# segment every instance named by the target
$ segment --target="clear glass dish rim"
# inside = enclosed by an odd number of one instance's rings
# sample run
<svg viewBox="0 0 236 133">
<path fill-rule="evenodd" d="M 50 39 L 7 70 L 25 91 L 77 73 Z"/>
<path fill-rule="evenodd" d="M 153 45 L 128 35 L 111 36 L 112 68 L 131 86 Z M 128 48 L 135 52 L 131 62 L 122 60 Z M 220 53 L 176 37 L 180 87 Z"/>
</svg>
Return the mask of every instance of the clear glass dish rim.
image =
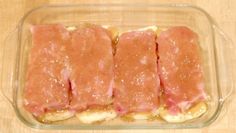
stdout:
<svg viewBox="0 0 236 133">
<path fill-rule="evenodd" d="M 78 125 L 59 125 L 39 124 L 35 124 L 31 123 L 24 118 L 21 114 L 16 103 L 17 102 L 18 86 L 13 86 L 13 106 L 16 114 L 19 119 L 26 125 L 33 128 L 40 129 L 49 129 L 56 130 L 60 129 L 67 130 L 65 129 L 80 130 L 88 130 L 95 129 L 102 130 L 107 129 L 105 130 L 114 129 L 174 129 L 195 128 L 201 128 L 209 125 L 216 120 L 220 113 L 222 109 L 223 105 L 223 101 L 221 101 L 222 95 L 220 88 L 219 90 L 218 79 L 218 75 L 216 75 L 217 81 L 217 89 L 219 97 L 218 101 L 217 108 L 212 117 L 209 118 L 209 119 L 202 123 L 196 124 L 185 124 L 187 123 L 180 124 L 166 123 L 168 124 L 156 125 L 127 125 L 124 126 L 120 125 L 82 125 L 84 126 Z M 201 8 L 194 5 L 188 4 L 182 4 L 184 3 L 178 4 L 179 3 L 171 4 L 134 4 L 128 3 L 130 4 L 72 4 L 48 4 L 44 5 L 34 8 L 26 13 L 19 22 L 16 28 L 18 29 L 18 30 L 17 34 L 18 38 L 17 42 L 19 43 L 17 47 L 17 54 L 15 55 L 20 55 L 21 37 L 21 29 L 23 25 L 25 20 L 32 12 L 46 8 L 62 8 L 83 7 L 83 8 L 88 7 L 136 7 L 134 8 L 143 7 L 156 7 L 177 8 L 187 8 L 199 11 L 204 14 L 207 18 L 211 25 L 211 31 L 213 38 L 213 45 L 215 45 L 215 33 L 213 28 L 213 24 L 214 20 L 211 17 L 206 11 Z M 17 61 L 16 59 L 14 82 L 15 81 L 19 82 L 19 68 L 20 60 L 18 57 Z M 216 71 L 218 71 L 218 68 L 216 64 L 215 65 Z M 215 56 L 214 55 L 215 60 L 217 60 Z M 215 52 L 215 47 L 214 50 Z"/>
</svg>

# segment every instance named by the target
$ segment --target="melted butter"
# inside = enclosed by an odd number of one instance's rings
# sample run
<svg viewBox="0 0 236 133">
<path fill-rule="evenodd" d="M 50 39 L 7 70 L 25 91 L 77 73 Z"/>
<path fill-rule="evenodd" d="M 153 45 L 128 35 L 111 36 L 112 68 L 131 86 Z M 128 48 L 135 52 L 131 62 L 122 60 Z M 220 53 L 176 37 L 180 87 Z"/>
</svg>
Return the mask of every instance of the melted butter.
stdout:
<svg viewBox="0 0 236 133">
<path fill-rule="evenodd" d="M 117 42 L 118 40 L 117 41 L 119 34 L 119 29 L 117 27 L 111 26 L 103 26 L 104 28 L 111 32 L 112 41 L 115 42 Z M 115 44 L 117 43 L 113 43 Z"/>
<path fill-rule="evenodd" d="M 102 27 L 106 29 L 111 33 L 112 45 L 112 52 L 114 56 L 116 52 L 116 45 L 118 42 L 119 32 L 120 32 L 118 28 L 113 26 L 103 25 Z"/>
</svg>

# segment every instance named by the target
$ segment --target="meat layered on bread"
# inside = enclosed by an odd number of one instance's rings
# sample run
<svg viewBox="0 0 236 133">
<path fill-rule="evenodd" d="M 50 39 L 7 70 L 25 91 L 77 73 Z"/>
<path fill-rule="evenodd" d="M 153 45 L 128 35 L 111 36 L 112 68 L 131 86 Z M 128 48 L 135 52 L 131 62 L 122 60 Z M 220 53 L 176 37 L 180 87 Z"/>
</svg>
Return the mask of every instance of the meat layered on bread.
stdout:
<svg viewBox="0 0 236 133">
<path fill-rule="evenodd" d="M 100 26 L 96 25 L 89 25 L 79 27 L 72 32 L 71 46 L 69 50 L 70 70 L 70 78 L 72 93 L 72 97 L 70 105 L 71 110 L 75 110 L 80 121 L 87 123 L 91 123 L 95 122 L 114 118 L 117 114 L 112 113 L 112 109 L 107 107 L 112 103 L 112 99 L 114 83 L 114 65 L 113 58 L 112 37 L 110 32 L 106 29 Z"/>
<path fill-rule="evenodd" d="M 180 122 L 185 121 L 193 118 L 186 115 L 189 110 L 195 106 L 196 106 L 194 110 L 202 110 L 197 115 L 192 115 L 196 117 L 202 114 L 206 111 L 206 104 L 201 102 L 206 101 L 206 96 L 204 80 L 204 75 L 200 55 L 200 49 L 197 34 L 190 30 L 188 27 L 172 27 L 165 31 L 161 32 L 157 39 L 158 47 L 158 57 L 159 55 L 158 66 L 163 92 L 161 97 L 162 101 L 162 104 L 166 109 L 168 113 L 161 113 L 161 116 L 166 120 L 170 122 Z M 170 119 L 173 118 L 173 120 Z"/>
<path fill-rule="evenodd" d="M 69 118 L 74 115 L 73 111 L 67 111 L 69 108 L 70 97 L 69 93 L 70 87 L 68 69 L 69 64 L 68 59 L 66 48 L 70 43 L 70 34 L 63 25 L 38 25 L 31 28 L 32 36 L 32 48 L 30 52 L 30 57 L 28 63 L 27 73 L 24 94 L 24 105 L 27 110 L 32 113 L 35 117 L 40 118 L 41 121 L 51 121 L 65 119 Z M 48 114 L 55 113 L 57 118 L 48 117 L 47 118 Z M 61 112 L 66 112 L 66 115 L 65 115 Z M 59 116 L 62 115 L 62 117 Z"/>
<path fill-rule="evenodd" d="M 116 44 L 115 65 L 115 78 L 114 101 L 114 105 L 115 109 L 121 116 L 128 115 L 132 115 L 134 119 L 142 119 L 149 118 L 144 116 L 145 114 L 149 115 L 149 113 L 156 115 L 155 113 L 159 106 L 159 95 L 158 97 L 160 86 L 160 81 L 157 72 L 156 41 L 155 43 L 156 36 L 155 31 L 151 30 L 136 31 L 132 31 L 123 33 L 119 36 L 117 46 Z M 139 116 L 135 115 L 140 113 Z M 142 113 L 142 117 L 138 117 L 141 115 Z"/>
<path fill-rule="evenodd" d="M 118 28 L 110 26 L 101 26 L 93 24 L 85 24 L 67 27 L 59 24 L 52 24 L 50 25 L 36 25 L 31 28 L 32 38 L 32 46 L 29 56 L 24 93 L 24 105 L 25 109 L 40 121 L 46 123 L 64 120 L 75 116 L 80 122 L 88 124 L 97 123 L 111 120 L 117 118 L 134 120 L 156 120 L 159 116 L 164 120 L 168 122 L 182 122 L 200 117 L 207 111 L 206 95 L 204 83 L 204 74 L 201 62 L 200 49 L 197 34 L 186 27 L 172 27 L 166 30 L 160 30 L 156 25 L 129 31 L 119 31 Z"/>
</svg>

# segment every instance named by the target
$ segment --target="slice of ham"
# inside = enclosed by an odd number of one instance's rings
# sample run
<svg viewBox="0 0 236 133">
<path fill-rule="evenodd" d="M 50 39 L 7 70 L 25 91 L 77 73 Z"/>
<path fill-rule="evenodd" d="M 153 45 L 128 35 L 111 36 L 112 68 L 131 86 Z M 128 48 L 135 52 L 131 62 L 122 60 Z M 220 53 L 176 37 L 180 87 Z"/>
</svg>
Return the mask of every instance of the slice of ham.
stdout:
<svg viewBox="0 0 236 133">
<path fill-rule="evenodd" d="M 170 113 L 174 114 L 185 111 L 191 107 L 194 104 L 204 100 L 206 98 L 206 94 L 204 90 L 204 85 L 203 72 L 200 55 L 200 51 L 198 43 L 198 35 L 186 27 L 174 27 L 162 32 L 157 38 L 159 57 L 158 65 L 160 74 L 161 84 L 163 85 L 164 91 L 162 98 L 164 105 L 166 106 Z"/>
<path fill-rule="evenodd" d="M 113 78 L 114 74 L 113 70 L 113 62 L 112 43 L 111 36 L 109 32 L 105 29 L 99 26 L 95 25 L 88 25 L 90 26 L 80 27 L 72 33 L 72 40 L 70 52 L 70 67 L 71 65 L 70 71 L 71 75 L 70 78 L 72 90 L 72 94 L 71 109 L 79 112 L 91 107 L 98 107 L 105 106 L 111 103 L 112 98 L 113 86 Z"/>
<path fill-rule="evenodd" d="M 129 113 L 138 112 L 148 112 L 153 111 L 158 108 L 159 99 L 158 101 L 159 87 L 160 81 L 157 72 L 156 44 L 155 40 L 156 36 L 154 32 L 150 30 L 151 31 L 135 31 L 123 33 L 120 37 L 116 48 L 115 63 L 115 79 L 114 102 L 114 106 L 116 111 L 121 115 Z"/>
<path fill-rule="evenodd" d="M 24 104 L 25 108 L 35 116 L 39 116 L 45 113 L 50 111 L 54 111 L 66 109 L 69 107 L 69 80 L 67 68 L 68 62 L 65 50 L 67 45 L 70 43 L 70 35 L 68 31 L 61 25 L 36 25 L 38 26 L 33 26 L 31 30 L 32 34 L 32 48 L 30 54 L 27 72 L 26 79 L 24 94 Z"/>
</svg>

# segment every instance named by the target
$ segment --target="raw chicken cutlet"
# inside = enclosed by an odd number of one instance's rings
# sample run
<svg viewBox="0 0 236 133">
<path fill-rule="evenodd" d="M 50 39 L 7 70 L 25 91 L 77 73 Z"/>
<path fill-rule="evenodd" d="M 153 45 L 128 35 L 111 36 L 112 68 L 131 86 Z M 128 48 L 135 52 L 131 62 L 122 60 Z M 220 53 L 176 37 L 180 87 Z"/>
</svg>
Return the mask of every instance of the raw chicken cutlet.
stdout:
<svg viewBox="0 0 236 133">
<path fill-rule="evenodd" d="M 159 80 L 157 72 L 156 44 L 155 40 L 156 36 L 152 30 L 147 30 L 143 31 L 133 31 L 124 33 L 119 37 L 118 42 L 116 49 L 115 60 L 115 80 L 114 101 L 114 105 L 115 109 L 120 115 L 124 115 L 130 113 L 150 112 L 155 111 L 158 107 L 159 102 L 158 98 L 159 90 Z"/>
<path fill-rule="evenodd" d="M 70 67 L 71 65 L 70 71 L 71 75 L 70 78 L 72 90 L 72 94 L 71 109 L 78 112 L 83 111 L 89 108 L 100 107 L 109 105 L 112 101 L 113 83 L 114 72 L 113 71 L 113 60 L 112 45 L 111 34 L 105 29 L 99 26 L 95 25 L 88 25 L 90 26 L 80 27 L 72 33 L 72 37 L 71 48 L 69 53 L 70 61 Z"/>
<path fill-rule="evenodd" d="M 69 107 L 69 77 L 67 70 L 68 60 L 68 56 L 66 55 L 65 48 L 70 42 L 70 36 L 68 31 L 61 25 L 38 25 L 31 28 L 32 36 L 32 48 L 30 54 L 27 72 L 25 88 L 24 93 L 24 105 L 27 110 L 37 117 L 41 116 L 48 112 L 58 111 L 66 109 Z"/>
<path fill-rule="evenodd" d="M 200 49 L 198 43 L 198 35 L 186 27 L 174 27 L 162 32 L 157 38 L 159 58 L 158 64 L 161 82 L 163 89 L 162 102 L 169 112 L 169 113 L 174 115 L 186 111 L 191 107 L 196 104 L 202 102 L 206 98 L 206 94 L 204 90 L 204 84 L 203 71 L 200 56 Z"/>
</svg>

